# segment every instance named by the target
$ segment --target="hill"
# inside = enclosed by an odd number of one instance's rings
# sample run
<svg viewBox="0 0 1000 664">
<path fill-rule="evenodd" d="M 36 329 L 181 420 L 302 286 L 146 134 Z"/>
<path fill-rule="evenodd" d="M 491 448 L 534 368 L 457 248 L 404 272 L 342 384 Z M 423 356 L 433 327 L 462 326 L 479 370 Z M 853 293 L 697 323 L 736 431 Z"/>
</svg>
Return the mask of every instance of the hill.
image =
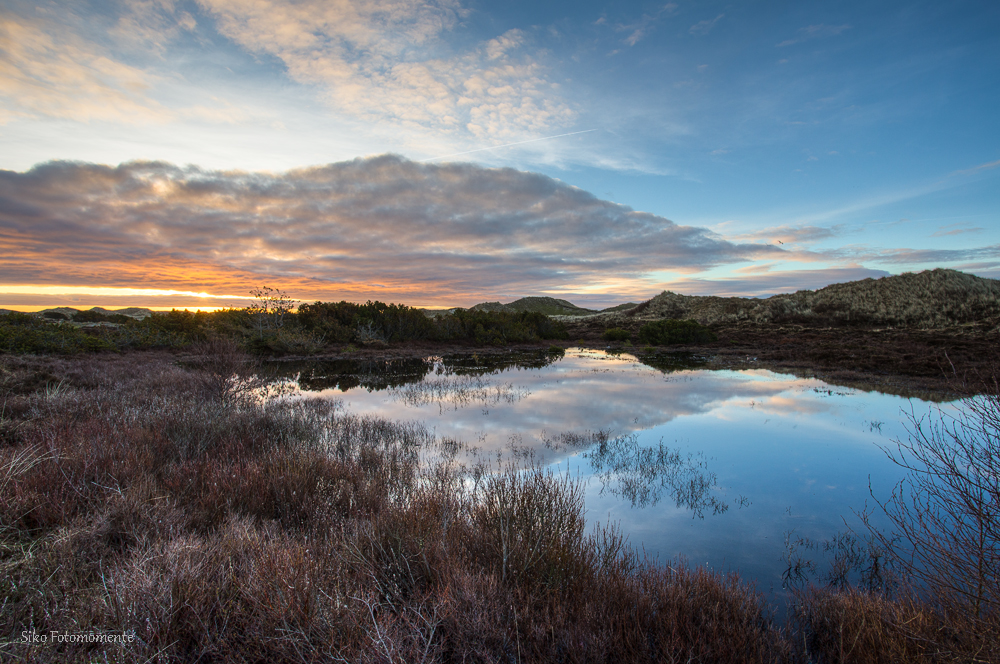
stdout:
<svg viewBox="0 0 1000 664">
<path fill-rule="evenodd" d="M 580 307 L 566 300 L 549 297 L 525 297 L 504 305 L 499 302 L 488 302 L 475 305 L 471 309 L 485 311 L 536 312 L 552 316 L 584 316 L 598 313 L 597 311 Z"/>
<path fill-rule="evenodd" d="M 812 326 L 866 326 L 934 329 L 983 321 L 995 326 L 1000 317 L 1000 280 L 982 278 L 949 269 L 935 270 L 836 284 L 814 291 L 805 290 L 763 299 L 705 296 L 686 296 L 667 291 L 629 310 L 601 316 L 608 323 L 664 319 L 693 319 L 705 325 L 760 324 L 806 324 Z"/>
<path fill-rule="evenodd" d="M 153 313 L 150 309 L 135 307 L 124 308 L 115 310 L 110 310 L 99 307 L 93 307 L 89 311 L 106 315 L 112 315 L 117 314 L 124 315 L 139 319 L 143 319 L 149 316 Z"/>
<path fill-rule="evenodd" d="M 39 311 L 38 314 L 43 316 L 48 313 L 61 315 L 68 319 L 71 319 L 78 314 L 84 311 L 103 316 L 123 315 L 142 320 L 154 313 L 149 309 L 136 307 L 132 307 L 114 310 L 110 310 L 100 307 L 94 307 L 88 310 L 80 310 L 69 307 L 57 307 Z"/>
<path fill-rule="evenodd" d="M 630 302 L 629 303 L 625 303 L 604 309 L 600 310 L 599 314 L 600 313 L 611 313 L 623 311 L 626 311 L 635 307 L 638 306 L 638 303 Z"/>
</svg>

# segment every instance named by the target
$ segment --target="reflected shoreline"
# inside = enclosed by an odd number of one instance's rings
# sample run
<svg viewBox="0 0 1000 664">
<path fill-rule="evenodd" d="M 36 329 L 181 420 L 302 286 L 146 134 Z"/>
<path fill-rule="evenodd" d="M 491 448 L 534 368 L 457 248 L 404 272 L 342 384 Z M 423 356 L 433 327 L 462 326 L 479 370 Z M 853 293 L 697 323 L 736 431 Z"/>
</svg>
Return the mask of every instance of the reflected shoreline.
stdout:
<svg viewBox="0 0 1000 664">
<path fill-rule="evenodd" d="M 582 345 L 562 344 L 565 353 L 603 352 L 631 358 L 635 361 L 666 373 L 688 369 L 718 371 L 766 370 L 803 379 L 817 379 L 834 386 L 941 403 L 954 400 L 961 396 L 955 389 L 953 379 L 943 374 L 939 378 L 886 373 L 878 374 L 846 368 L 833 368 L 802 361 L 773 361 L 759 355 L 741 354 L 738 349 L 692 348 L 676 350 L 636 348 L 616 344 Z M 446 346 L 431 344 L 405 344 L 386 348 L 354 348 L 338 354 L 311 357 L 291 356 L 267 359 L 266 368 L 279 376 L 289 376 L 306 369 L 305 380 L 322 384 L 324 376 L 340 375 L 345 382 L 335 384 L 346 389 L 360 385 L 365 386 L 377 374 L 387 372 L 401 375 L 412 372 L 414 382 L 426 374 L 428 364 L 439 358 L 459 366 L 465 363 L 471 370 L 480 365 L 483 371 L 490 372 L 506 366 L 540 367 L 560 356 L 550 352 L 552 345 L 525 344 L 506 348 Z M 358 383 L 352 386 L 350 376 L 358 377 Z M 377 378 L 372 384 L 373 389 L 380 389 Z M 318 365 L 325 368 L 320 373 L 314 370 Z"/>
</svg>

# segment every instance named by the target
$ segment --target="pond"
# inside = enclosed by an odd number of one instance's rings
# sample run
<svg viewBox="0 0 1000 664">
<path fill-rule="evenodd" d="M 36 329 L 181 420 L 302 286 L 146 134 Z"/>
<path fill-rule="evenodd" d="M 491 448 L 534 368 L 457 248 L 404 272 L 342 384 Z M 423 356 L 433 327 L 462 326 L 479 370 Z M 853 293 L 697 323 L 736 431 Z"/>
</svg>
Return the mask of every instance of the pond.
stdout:
<svg viewBox="0 0 1000 664">
<path fill-rule="evenodd" d="M 787 542 L 804 538 L 821 542 L 859 523 L 855 512 L 874 504 L 871 495 L 885 499 L 904 474 L 881 449 L 907 438 L 907 414 L 926 415 L 939 406 L 920 400 L 828 385 L 822 381 L 763 370 L 709 371 L 699 357 L 664 353 L 649 358 L 570 348 L 565 355 L 535 354 L 480 357 L 476 355 L 406 360 L 312 363 L 286 366 L 297 376 L 299 389 L 309 395 L 341 400 L 347 411 L 422 423 L 440 439 L 460 440 L 482 458 L 519 455 L 586 481 L 587 521 L 618 523 L 632 545 L 665 563 L 677 558 L 720 571 L 737 571 L 780 605 L 787 597 L 782 585 L 787 567 Z"/>
</svg>

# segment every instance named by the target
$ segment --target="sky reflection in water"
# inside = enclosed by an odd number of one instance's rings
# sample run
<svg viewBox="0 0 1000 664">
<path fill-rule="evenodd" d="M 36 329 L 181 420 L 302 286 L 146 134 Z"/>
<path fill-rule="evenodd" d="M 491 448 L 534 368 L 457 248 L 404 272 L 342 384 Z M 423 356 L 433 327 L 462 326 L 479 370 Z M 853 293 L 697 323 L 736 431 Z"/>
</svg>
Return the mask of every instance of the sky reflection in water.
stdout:
<svg viewBox="0 0 1000 664">
<path fill-rule="evenodd" d="M 664 355 L 654 369 L 625 354 L 570 350 L 563 359 L 542 356 L 522 357 L 498 369 L 475 357 L 367 363 L 316 364 L 300 367 L 302 389 L 343 401 L 346 410 L 423 423 L 439 437 L 461 440 L 489 456 L 515 447 L 531 449 L 539 460 L 587 479 L 586 503 L 588 520 L 619 522 L 633 544 L 664 561 L 680 556 L 715 569 L 738 570 L 762 590 L 779 596 L 786 534 L 822 540 L 857 522 L 852 513 L 870 503 L 869 482 L 876 496 L 885 497 L 902 475 L 878 447 L 906 437 L 904 412 L 926 413 L 932 405 L 918 400 L 831 386 L 821 381 L 762 371 L 714 371 L 686 368 L 698 362 Z"/>
</svg>

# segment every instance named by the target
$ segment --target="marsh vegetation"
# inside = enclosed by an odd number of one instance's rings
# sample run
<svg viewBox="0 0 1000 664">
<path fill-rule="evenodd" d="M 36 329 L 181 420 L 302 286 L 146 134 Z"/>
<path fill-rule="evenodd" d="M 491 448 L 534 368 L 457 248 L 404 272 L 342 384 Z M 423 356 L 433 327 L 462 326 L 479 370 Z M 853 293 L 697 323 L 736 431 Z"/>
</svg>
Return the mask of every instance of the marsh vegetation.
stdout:
<svg viewBox="0 0 1000 664">
<path fill-rule="evenodd" d="M 996 396 L 968 400 L 965 419 L 943 421 L 939 429 L 920 419 L 903 453 L 918 479 L 932 469 L 936 494 L 916 482 L 900 488 L 905 501 L 885 504 L 900 532 L 932 555 L 912 560 L 899 539 L 886 540 L 879 555 L 893 569 L 893 583 L 817 580 L 799 589 L 789 623 L 778 622 L 764 597 L 737 576 L 641 556 L 612 524 L 586 529 L 580 480 L 531 464 L 465 463 L 458 442 L 439 440 L 421 425 L 352 414 L 329 400 L 277 397 L 263 389 L 259 365 L 233 345 L 216 342 L 197 361 L 181 367 L 167 355 L 148 353 L 70 358 L 5 356 L 0 371 L 0 551 L 4 571 L 0 605 L 4 657 L 40 661 L 418 661 L 688 661 L 735 662 L 996 661 L 998 655 L 996 575 Z M 628 481 L 657 463 L 676 470 L 675 481 L 660 485 L 677 501 L 687 499 L 673 490 L 698 480 L 699 459 L 678 458 L 666 447 L 652 459 L 628 437 L 611 439 L 559 436 L 552 445 L 586 445 L 624 491 L 649 484 Z M 25 631 L 135 632 L 130 645 L 23 644 L 19 636 Z M 939 444 L 966 443 L 954 465 L 942 465 Z M 936 514 L 954 535 L 942 540 L 927 516 Z M 636 500 L 657 499 L 639 491 Z"/>
</svg>

